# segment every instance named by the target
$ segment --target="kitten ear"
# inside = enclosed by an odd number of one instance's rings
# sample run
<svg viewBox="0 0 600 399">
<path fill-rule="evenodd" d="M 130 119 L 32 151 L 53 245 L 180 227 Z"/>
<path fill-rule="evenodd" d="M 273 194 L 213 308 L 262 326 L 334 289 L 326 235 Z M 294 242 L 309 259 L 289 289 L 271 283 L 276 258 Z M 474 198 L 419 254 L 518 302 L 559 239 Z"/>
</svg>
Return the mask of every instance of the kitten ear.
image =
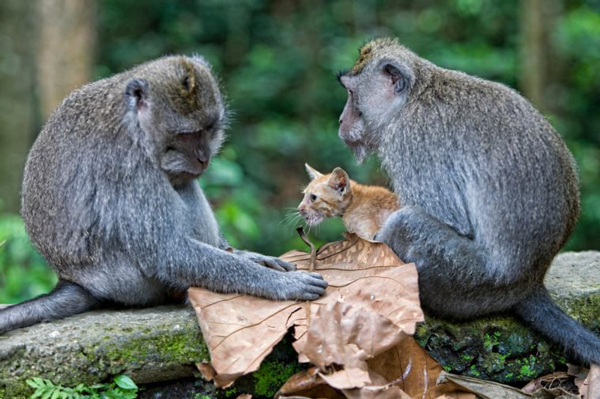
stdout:
<svg viewBox="0 0 600 399">
<path fill-rule="evenodd" d="M 313 180 L 314 180 L 324 175 L 322 174 L 316 170 L 306 163 L 305 162 L 305 167 L 308 174 L 312 181 Z"/>
<path fill-rule="evenodd" d="M 345 192 L 349 184 L 349 177 L 347 173 L 340 167 L 336 167 L 333 171 L 328 181 L 329 186 L 341 194 Z"/>
</svg>

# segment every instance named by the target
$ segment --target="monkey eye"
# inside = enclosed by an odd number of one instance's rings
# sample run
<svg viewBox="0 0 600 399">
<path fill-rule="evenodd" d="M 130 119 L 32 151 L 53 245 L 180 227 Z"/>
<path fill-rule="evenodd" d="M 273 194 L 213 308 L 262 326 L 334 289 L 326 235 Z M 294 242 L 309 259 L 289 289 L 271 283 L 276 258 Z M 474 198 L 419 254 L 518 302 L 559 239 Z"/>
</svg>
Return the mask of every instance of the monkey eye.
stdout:
<svg viewBox="0 0 600 399">
<path fill-rule="evenodd" d="M 209 124 L 205 126 L 204 130 L 208 131 L 212 131 L 216 126 L 217 122 L 215 121 L 211 122 Z"/>
<path fill-rule="evenodd" d="M 310 194 L 310 199 L 312 202 L 316 201 L 317 197 L 318 196 L 314 194 Z"/>
</svg>

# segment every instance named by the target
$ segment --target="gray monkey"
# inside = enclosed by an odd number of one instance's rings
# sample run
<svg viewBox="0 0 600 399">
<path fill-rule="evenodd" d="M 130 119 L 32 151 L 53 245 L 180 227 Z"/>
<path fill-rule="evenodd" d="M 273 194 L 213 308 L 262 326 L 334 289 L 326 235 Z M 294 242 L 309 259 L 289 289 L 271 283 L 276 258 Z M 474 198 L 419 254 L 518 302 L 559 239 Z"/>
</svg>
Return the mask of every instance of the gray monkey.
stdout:
<svg viewBox="0 0 600 399">
<path fill-rule="evenodd" d="M 528 101 L 506 86 L 435 66 L 399 44 L 396 39 L 385 38 L 373 40 L 361 48 L 359 57 L 352 69 L 339 75 L 339 81 L 348 90 L 348 99 L 340 119 L 339 137 L 352 149 L 360 162 L 370 153 L 377 154 L 404 206 L 389 218 L 375 238 L 389 244 L 402 260 L 417 263 L 422 304 L 431 313 L 457 319 L 464 319 L 507 310 L 514 311 L 533 327 L 564 347 L 568 353 L 584 362 L 600 363 L 600 339 L 564 313 L 552 302 L 543 284 L 544 276 L 553 258 L 572 233 L 580 212 L 578 179 L 574 160 L 563 141 L 545 119 Z"/>
<path fill-rule="evenodd" d="M 28 233 L 35 247 L 58 273 L 59 281 L 52 293 L 0 310 L 0 332 L 72 315 L 103 306 L 149 306 L 184 300 L 188 286 L 200 286 L 223 293 L 241 293 L 279 300 L 313 300 L 323 294 L 327 284 L 319 274 L 294 271 L 294 266 L 276 258 L 245 251 L 227 251 L 229 245 L 222 237 L 212 211 L 196 179 L 203 173 L 223 141 L 223 129 L 226 123 L 226 107 L 217 83 L 207 62 L 200 57 L 171 56 L 152 61 L 120 74 L 86 85 L 70 94 L 52 115 L 34 144 L 27 161 L 22 192 L 22 213 Z"/>
</svg>

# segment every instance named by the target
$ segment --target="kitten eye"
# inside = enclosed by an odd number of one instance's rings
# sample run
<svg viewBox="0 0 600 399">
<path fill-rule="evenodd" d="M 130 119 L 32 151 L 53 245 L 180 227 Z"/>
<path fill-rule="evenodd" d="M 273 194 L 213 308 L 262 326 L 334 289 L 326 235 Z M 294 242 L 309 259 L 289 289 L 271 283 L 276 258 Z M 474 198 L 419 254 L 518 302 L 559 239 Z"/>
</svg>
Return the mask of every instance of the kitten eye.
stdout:
<svg viewBox="0 0 600 399">
<path fill-rule="evenodd" d="M 311 194 L 310 196 L 310 200 L 314 202 L 315 200 L 316 202 L 317 196 L 315 194 Z"/>
</svg>

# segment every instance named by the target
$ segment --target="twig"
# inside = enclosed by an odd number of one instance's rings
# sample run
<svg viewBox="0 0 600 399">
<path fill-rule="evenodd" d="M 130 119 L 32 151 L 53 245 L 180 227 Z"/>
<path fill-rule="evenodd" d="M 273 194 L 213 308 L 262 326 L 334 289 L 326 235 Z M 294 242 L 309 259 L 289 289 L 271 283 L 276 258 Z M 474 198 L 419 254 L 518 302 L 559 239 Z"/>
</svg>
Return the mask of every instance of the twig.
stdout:
<svg viewBox="0 0 600 399">
<path fill-rule="evenodd" d="M 314 272 L 316 263 L 316 248 L 312 242 L 306 236 L 302 227 L 299 227 L 296 229 L 302 240 L 309 246 L 311 250 L 310 254 L 311 256 L 309 268 L 309 272 Z"/>
<path fill-rule="evenodd" d="M 316 265 L 316 261 L 317 251 L 315 246 L 307 237 L 302 227 L 301 226 L 296 229 L 301 238 L 310 248 L 310 257 L 309 272 L 314 272 Z M 307 327 L 307 331 L 310 326 L 311 320 L 311 310 L 310 301 L 306 301 L 306 307 Z"/>
</svg>

